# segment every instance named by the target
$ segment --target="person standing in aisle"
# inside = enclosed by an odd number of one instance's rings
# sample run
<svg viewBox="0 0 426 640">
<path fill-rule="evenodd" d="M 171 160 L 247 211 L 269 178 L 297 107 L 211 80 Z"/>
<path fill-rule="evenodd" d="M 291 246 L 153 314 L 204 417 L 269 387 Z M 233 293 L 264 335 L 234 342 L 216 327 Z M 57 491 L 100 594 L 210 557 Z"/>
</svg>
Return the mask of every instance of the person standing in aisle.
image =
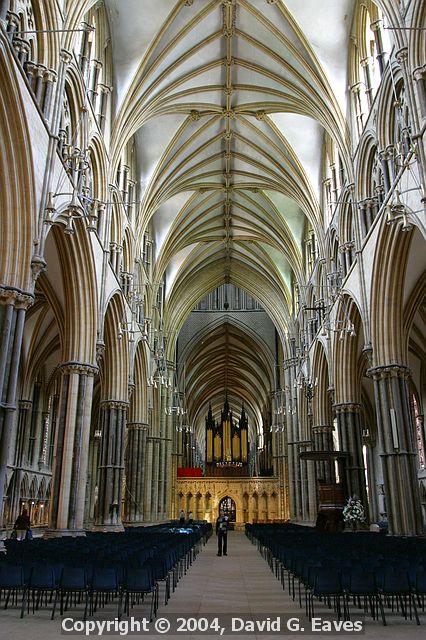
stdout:
<svg viewBox="0 0 426 640">
<path fill-rule="evenodd" d="M 219 516 L 216 521 L 216 534 L 218 537 L 218 549 L 217 556 L 223 556 L 221 555 L 227 556 L 227 536 L 229 525 L 229 518 L 222 509 Z"/>
</svg>

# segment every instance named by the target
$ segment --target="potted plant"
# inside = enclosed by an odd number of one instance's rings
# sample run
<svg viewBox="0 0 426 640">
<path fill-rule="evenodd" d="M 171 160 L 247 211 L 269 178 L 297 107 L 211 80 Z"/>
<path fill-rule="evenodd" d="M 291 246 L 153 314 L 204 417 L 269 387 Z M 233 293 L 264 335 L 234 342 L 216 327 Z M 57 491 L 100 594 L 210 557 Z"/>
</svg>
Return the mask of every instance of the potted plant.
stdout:
<svg viewBox="0 0 426 640">
<path fill-rule="evenodd" d="M 345 524 L 349 525 L 352 529 L 354 531 L 358 529 L 360 524 L 364 523 L 366 519 L 365 516 L 364 508 L 361 502 L 356 496 L 348 498 L 347 502 L 343 509 L 343 517 Z"/>
</svg>

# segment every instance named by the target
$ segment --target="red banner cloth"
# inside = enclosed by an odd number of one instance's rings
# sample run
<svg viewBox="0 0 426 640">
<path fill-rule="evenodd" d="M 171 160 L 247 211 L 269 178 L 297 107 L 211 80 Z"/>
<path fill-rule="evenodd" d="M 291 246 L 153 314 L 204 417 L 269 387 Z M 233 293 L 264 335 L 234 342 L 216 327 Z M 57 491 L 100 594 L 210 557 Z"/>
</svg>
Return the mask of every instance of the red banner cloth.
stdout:
<svg viewBox="0 0 426 640">
<path fill-rule="evenodd" d="M 180 477 L 202 477 L 202 468 L 198 467 L 191 468 L 186 468 L 178 467 L 177 472 L 177 476 Z"/>
</svg>

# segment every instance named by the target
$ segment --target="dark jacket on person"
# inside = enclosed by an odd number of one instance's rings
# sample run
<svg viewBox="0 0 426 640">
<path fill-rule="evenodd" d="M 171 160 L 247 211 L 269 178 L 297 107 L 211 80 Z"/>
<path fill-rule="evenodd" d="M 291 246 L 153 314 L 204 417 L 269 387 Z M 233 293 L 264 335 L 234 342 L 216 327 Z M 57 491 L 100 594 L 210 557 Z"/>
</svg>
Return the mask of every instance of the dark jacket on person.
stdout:
<svg viewBox="0 0 426 640">
<path fill-rule="evenodd" d="M 29 516 L 24 514 L 20 514 L 16 520 L 16 521 L 14 525 L 14 529 L 19 530 L 27 530 L 31 528 L 31 524 Z"/>
<path fill-rule="evenodd" d="M 216 521 L 216 533 L 217 535 L 219 531 L 222 533 L 226 534 L 228 530 L 229 526 L 229 517 L 227 516 L 219 516 Z"/>
</svg>

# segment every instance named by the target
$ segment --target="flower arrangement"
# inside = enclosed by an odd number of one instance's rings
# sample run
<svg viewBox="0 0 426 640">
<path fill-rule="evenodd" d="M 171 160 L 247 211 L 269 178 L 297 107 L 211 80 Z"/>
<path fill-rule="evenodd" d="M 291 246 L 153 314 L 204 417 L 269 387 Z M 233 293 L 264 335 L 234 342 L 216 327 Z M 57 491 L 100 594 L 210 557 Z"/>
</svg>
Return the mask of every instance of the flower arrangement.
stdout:
<svg viewBox="0 0 426 640">
<path fill-rule="evenodd" d="M 355 496 L 353 497 L 349 497 L 346 504 L 343 509 L 343 518 L 345 522 L 354 524 L 357 523 L 361 523 L 365 521 L 365 515 L 364 508 L 360 500 Z"/>
</svg>

